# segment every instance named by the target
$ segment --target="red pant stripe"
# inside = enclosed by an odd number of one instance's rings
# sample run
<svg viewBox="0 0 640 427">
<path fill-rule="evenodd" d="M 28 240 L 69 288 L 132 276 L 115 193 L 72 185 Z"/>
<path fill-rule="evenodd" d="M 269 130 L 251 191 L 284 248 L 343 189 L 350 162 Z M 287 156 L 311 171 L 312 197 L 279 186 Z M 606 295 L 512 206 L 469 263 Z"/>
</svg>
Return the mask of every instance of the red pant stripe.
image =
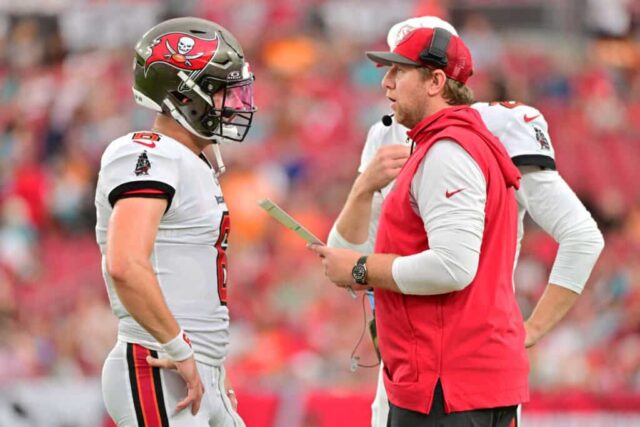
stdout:
<svg viewBox="0 0 640 427">
<path fill-rule="evenodd" d="M 162 397 L 162 393 L 158 368 L 152 368 L 146 361 L 146 357 L 151 354 L 150 350 L 136 344 L 128 344 L 127 354 L 129 363 L 130 377 L 132 380 L 132 392 L 134 399 L 134 405 L 138 422 L 141 427 L 168 427 L 168 423 L 164 403 L 159 401 Z M 154 376 L 154 370 L 158 371 Z"/>
</svg>

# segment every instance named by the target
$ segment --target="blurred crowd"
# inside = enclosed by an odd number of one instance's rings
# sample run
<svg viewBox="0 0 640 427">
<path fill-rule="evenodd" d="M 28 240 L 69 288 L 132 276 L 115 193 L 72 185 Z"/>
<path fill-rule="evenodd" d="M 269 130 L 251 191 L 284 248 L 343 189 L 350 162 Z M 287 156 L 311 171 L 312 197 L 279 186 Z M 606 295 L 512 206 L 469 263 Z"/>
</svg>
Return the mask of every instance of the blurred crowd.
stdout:
<svg viewBox="0 0 640 427">
<path fill-rule="evenodd" d="M 326 282 L 320 266 L 296 236 L 273 222 L 256 206 L 257 199 L 270 196 L 319 236 L 326 236 L 354 179 L 367 128 L 388 111 L 379 83 L 383 72 L 365 60 L 364 50 L 385 47 L 386 30 L 395 22 L 414 15 L 435 14 L 452 21 L 472 50 L 477 71 L 469 82 L 479 101 L 516 99 L 537 106 L 548 119 L 559 171 L 588 206 L 605 235 L 606 246 L 582 297 L 563 323 L 530 351 L 534 390 L 640 391 L 640 185 L 640 55 L 635 2 L 589 0 L 584 21 L 571 36 L 553 31 L 506 31 L 474 8 L 455 8 L 457 1 L 401 1 L 393 13 L 382 2 L 303 0 L 253 2 L 238 0 L 167 2 L 131 0 L 116 2 L 88 1 L 70 11 L 55 10 L 56 1 L 42 2 L 54 10 L 46 13 L 27 13 L 18 9 L 0 15 L 0 382 L 46 376 L 74 377 L 97 376 L 115 338 L 116 318 L 111 314 L 101 277 L 99 249 L 95 243 L 93 195 L 101 153 L 112 139 L 130 131 L 148 129 L 153 114 L 135 106 L 131 94 L 132 45 L 144 29 L 167 17 L 188 14 L 221 22 L 240 40 L 257 78 L 255 85 L 258 114 L 246 143 L 222 146 L 228 172 L 221 179 L 232 220 L 229 260 L 232 345 L 228 368 L 233 381 L 241 386 L 283 390 L 301 387 L 374 387 L 376 369 L 349 372 L 354 353 L 363 365 L 376 362 L 368 337 L 355 349 L 364 327 L 365 304 Z M 544 287 L 557 249 L 554 241 L 529 222 L 515 279 L 522 314 L 528 315 Z"/>
</svg>

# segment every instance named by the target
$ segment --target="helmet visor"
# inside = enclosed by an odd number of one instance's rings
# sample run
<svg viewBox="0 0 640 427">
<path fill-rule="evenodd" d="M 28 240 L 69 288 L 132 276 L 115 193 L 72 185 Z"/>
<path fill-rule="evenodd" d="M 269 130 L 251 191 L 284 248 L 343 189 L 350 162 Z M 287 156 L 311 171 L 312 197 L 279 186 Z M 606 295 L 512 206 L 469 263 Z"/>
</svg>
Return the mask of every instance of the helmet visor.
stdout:
<svg viewBox="0 0 640 427">
<path fill-rule="evenodd" d="M 214 104 L 216 109 L 220 108 L 223 113 L 223 122 L 228 123 L 233 116 L 238 113 L 244 113 L 255 112 L 253 89 L 253 80 L 245 80 L 245 81 L 228 85 L 225 89 L 223 95 L 222 104 L 217 104 L 214 96 Z"/>
</svg>

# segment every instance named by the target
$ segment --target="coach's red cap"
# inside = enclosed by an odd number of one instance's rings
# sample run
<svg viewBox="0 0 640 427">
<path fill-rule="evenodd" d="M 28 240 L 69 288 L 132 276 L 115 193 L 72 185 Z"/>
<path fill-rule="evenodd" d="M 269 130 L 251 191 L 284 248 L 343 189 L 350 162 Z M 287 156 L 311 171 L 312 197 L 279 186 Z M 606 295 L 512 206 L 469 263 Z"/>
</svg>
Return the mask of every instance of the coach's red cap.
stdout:
<svg viewBox="0 0 640 427">
<path fill-rule="evenodd" d="M 472 58 L 469 50 L 460 37 L 452 34 L 443 29 L 425 28 L 417 28 L 408 34 L 396 47 L 392 52 L 376 52 L 372 51 L 366 52 L 368 58 L 381 65 L 403 64 L 431 68 L 438 68 L 443 70 L 447 77 L 464 84 L 473 72 Z M 446 36 L 450 36 L 446 49 L 440 63 L 427 56 L 436 30 L 440 32 L 445 32 Z M 439 46 L 433 46 L 431 50 L 437 53 Z"/>
</svg>

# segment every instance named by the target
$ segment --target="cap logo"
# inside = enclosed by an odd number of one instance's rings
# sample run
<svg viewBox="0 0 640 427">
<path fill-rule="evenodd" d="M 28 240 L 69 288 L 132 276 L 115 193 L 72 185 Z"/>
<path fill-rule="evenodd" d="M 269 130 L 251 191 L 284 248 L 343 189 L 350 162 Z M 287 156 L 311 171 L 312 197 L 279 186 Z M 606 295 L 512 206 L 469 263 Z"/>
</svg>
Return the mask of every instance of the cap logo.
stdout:
<svg viewBox="0 0 640 427">
<path fill-rule="evenodd" d="M 407 24 L 407 25 L 402 26 L 398 31 L 396 35 L 395 44 L 392 50 L 406 38 L 411 32 L 417 28 L 411 25 Z"/>
<path fill-rule="evenodd" d="M 145 76 L 150 67 L 158 63 L 164 63 L 179 69 L 190 71 L 195 71 L 202 70 L 210 61 L 217 51 L 218 47 L 218 38 L 216 34 L 213 39 L 204 39 L 181 33 L 169 33 L 154 39 L 150 47 L 151 52 L 145 63 Z"/>
</svg>

